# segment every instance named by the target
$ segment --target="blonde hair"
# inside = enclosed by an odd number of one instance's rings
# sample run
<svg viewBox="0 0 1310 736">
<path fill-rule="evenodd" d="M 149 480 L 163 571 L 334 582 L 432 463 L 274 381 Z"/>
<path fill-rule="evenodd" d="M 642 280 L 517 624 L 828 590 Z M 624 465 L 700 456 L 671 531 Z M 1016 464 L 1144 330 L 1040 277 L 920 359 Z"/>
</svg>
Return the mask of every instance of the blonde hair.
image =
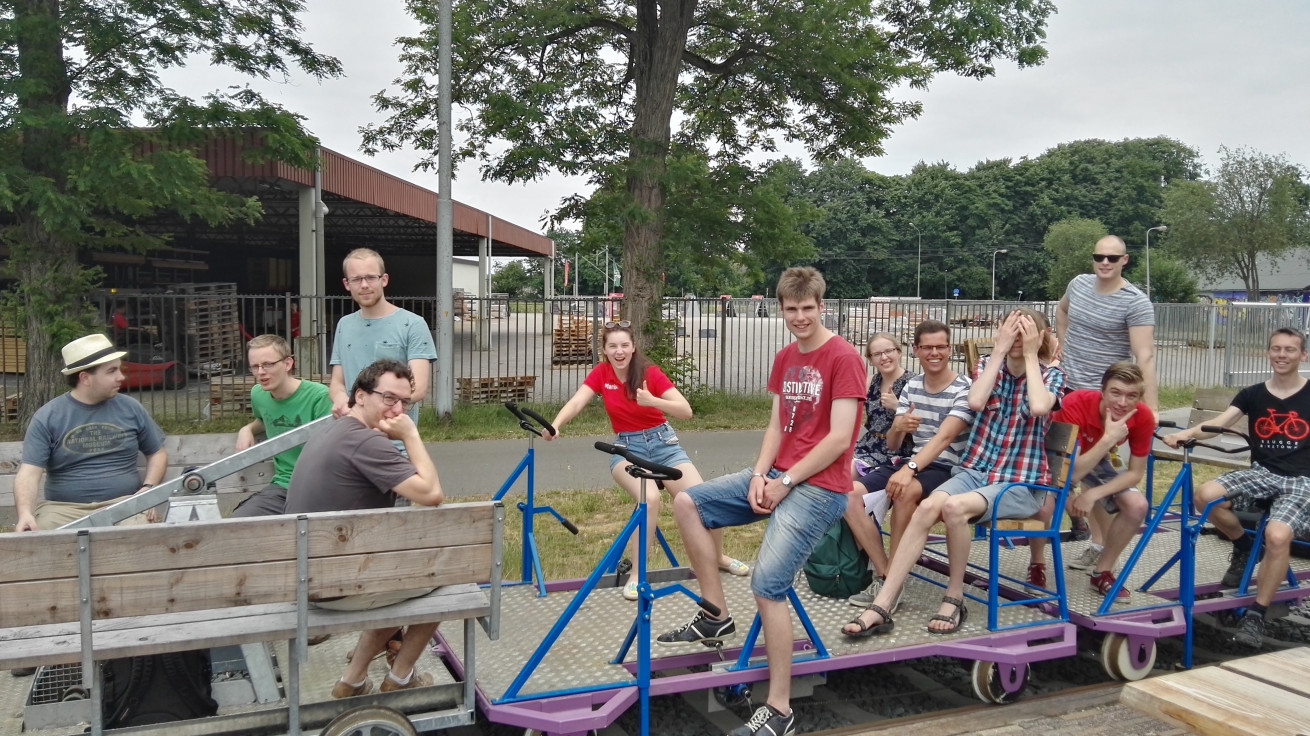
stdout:
<svg viewBox="0 0 1310 736">
<path fill-rule="evenodd" d="M 897 350 L 903 350 L 904 347 L 896 337 L 886 332 L 878 332 L 869 337 L 864 349 L 864 354 L 867 360 L 871 358 L 870 352 L 874 342 L 880 339 L 885 339 L 892 343 Z"/>
<path fill-rule="evenodd" d="M 342 266 L 344 276 L 346 263 L 352 259 L 363 260 L 368 258 L 372 258 L 376 259 L 380 273 L 379 275 L 386 273 L 384 261 L 380 254 L 373 250 L 368 248 L 356 248 L 348 253 L 343 260 Z"/>
<path fill-rule="evenodd" d="M 247 351 L 257 349 L 271 347 L 276 349 L 281 359 L 289 358 L 291 354 L 289 346 L 285 339 L 278 335 L 274 334 L 261 334 L 251 339 L 247 344 Z"/>
</svg>

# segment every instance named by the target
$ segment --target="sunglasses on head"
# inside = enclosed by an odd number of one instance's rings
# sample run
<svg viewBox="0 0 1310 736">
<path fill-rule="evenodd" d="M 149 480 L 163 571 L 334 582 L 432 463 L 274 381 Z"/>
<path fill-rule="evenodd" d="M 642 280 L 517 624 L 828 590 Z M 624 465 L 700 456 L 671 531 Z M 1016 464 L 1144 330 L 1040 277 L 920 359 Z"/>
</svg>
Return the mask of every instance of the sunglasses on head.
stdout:
<svg viewBox="0 0 1310 736">
<path fill-rule="evenodd" d="M 1107 255 L 1109 254 L 1093 254 L 1092 259 L 1098 263 L 1106 261 L 1110 263 L 1118 263 L 1124 256 L 1121 254 Z"/>
<path fill-rule="evenodd" d="M 604 329 L 627 328 L 631 328 L 631 322 L 627 320 L 620 321 L 611 321 L 604 323 Z"/>
</svg>

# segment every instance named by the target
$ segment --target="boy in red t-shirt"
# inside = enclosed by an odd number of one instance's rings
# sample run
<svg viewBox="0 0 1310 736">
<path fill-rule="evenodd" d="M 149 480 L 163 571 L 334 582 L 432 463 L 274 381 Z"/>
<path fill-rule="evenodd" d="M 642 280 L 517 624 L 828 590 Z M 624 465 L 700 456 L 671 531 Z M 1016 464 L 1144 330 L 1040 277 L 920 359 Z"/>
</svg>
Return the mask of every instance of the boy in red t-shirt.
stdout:
<svg viewBox="0 0 1310 736">
<path fill-rule="evenodd" d="M 851 483 L 850 470 L 866 387 L 866 370 L 858 350 L 822 325 L 824 280 L 816 269 L 803 267 L 786 269 L 778 282 L 777 295 L 787 328 L 797 340 L 776 354 L 767 387 L 774 395 L 771 416 L 757 460 L 751 468 L 697 485 L 673 499 L 674 512 L 704 599 L 721 609 L 717 620 L 702 610 L 684 625 L 656 637 L 659 644 L 720 643 L 736 633 L 717 574 L 712 529 L 772 519 L 765 531 L 751 582 L 762 624 L 769 670 L 768 699 L 744 725 L 732 731 L 730 736 L 795 733 L 795 719 L 789 704 L 793 639 L 787 596 L 793 580 L 825 532 L 842 517 Z"/>
<path fill-rule="evenodd" d="M 1099 527 L 1106 530 L 1104 548 L 1090 541 L 1080 556 L 1068 564 L 1071 568 L 1091 570 L 1091 588 L 1106 595 L 1115 581 L 1112 570 L 1118 558 L 1140 526 L 1149 510 L 1149 504 L 1136 486 L 1144 476 L 1154 431 L 1154 415 L 1141 400 L 1145 391 L 1145 380 L 1141 369 L 1134 363 L 1122 361 L 1113 364 L 1103 373 L 1100 392 L 1084 389 L 1071 392 L 1062 399 L 1060 408 L 1051 415 L 1053 420 L 1077 425 L 1079 429 L 1079 451 L 1074 466 L 1074 481 L 1080 486 L 1068 503 L 1069 514 L 1075 518 L 1097 513 Z M 1118 471 L 1111 462 L 1110 453 L 1127 439 L 1130 456 L 1126 470 Z M 1045 540 L 1030 539 L 1035 559 L 1043 559 Z M 1127 600 L 1131 594 L 1121 587 L 1116 596 L 1117 601 Z"/>
</svg>

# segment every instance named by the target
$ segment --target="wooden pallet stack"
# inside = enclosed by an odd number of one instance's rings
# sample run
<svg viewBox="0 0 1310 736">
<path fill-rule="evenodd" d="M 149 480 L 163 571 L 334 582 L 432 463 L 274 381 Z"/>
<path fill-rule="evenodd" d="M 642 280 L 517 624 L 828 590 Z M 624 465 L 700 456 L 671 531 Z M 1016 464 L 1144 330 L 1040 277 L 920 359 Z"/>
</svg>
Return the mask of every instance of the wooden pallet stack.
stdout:
<svg viewBox="0 0 1310 736">
<path fill-rule="evenodd" d="M 561 314 L 558 319 L 557 325 L 553 331 L 552 356 L 552 364 L 572 364 L 593 362 L 593 341 L 594 323 L 590 318 Z"/>
<path fill-rule="evenodd" d="M 0 324 L 0 372 L 9 373 L 24 374 L 26 370 L 26 340 L 20 337 L 16 326 L 6 322 Z"/>
<path fill-rule="evenodd" d="M 535 386 L 536 376 L 490 376 L 492 377 L 469 378 L 465 377 L 456 379 L 457 383 L 458 400 L 463 403 L 483 404 L 498 403 L 509 401 L 528 401 Z"/>
<path fill-rule="evenodd" d="M 3 412 L 0 416 L 0 421 L 7 423 L 17 423 L 19 411 L 19 401 L 21 397 L 21 393 L 15 393 L 4 397 L 3 408 Z"/>
<path fill-rule="evenodd" d="M 258 382 L 254 376 L 242 374 L 217 376 L 210 379 L 210 417 L 240 415 L 250 415 L 250 391 Z M 331 375 L 316 374 L 309 376 L 300 376 L 305 380 L 309 380 L 327 385 Z"/>
<path fill-rule="evenodd" d="M 235 283 L 200 283 L 196 284 L 180 284 L 170 287 L 174 292 L 188 296 L 183 302 L 183 323 L 187 352 L 186 361 L 193 370 L 210 375 L 238 372 L 244 362 L 244 346 L 239 318 Z"/>
</svg>

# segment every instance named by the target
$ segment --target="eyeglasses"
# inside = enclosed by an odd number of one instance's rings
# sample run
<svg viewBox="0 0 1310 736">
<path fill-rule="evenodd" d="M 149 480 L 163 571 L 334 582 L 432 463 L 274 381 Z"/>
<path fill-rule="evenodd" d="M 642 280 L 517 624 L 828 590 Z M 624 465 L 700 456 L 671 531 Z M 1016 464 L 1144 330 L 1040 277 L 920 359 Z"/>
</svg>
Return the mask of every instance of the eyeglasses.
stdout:
<svg viewBox="0 0 1310 736">
<path fill-rule="evenodd" d="M 252 374 L 258 373 L 260 371 L 269 372 L 276 366 L 288 358 L 284 357 L 276 361 L 263 362 L 263 363 L 250 364 L 249 369 Z"/>
<path fill-rule="evenodd" d="M 1121 254 L 1108 255 L 1110 254 L 1093 254 L 1092 259 L 1098 263 L 1106 261 L 1112 264 L 1117 263 L 1125 256 Z"/>
<path fill-rule="evenodd" d="M 872 360 L 877 360 L 888 356 L 892 356 L 900 352 L 900 348 L 893 348 L 891 349 L 871 353 L 867 356 Z"/>
<path fill-rule="evenodd" d="M 384 404 L 389 407 L 394 406 L 399 403 L 405 411 L 415 404 L 413 400 L 400 397 L 388 392 L 382 392 L 374 390 L 367 390 L 369 394 L 380 396 Z"/>
<path fill-rule="evenodd" d="M 626 328 L 631 328 L 631 322 L 627 320 L 620 321 L 610 321 L 603 324 L 605 329 Z"/>
<path fill-rule="evenodd" d="M 346 282 L 352 286 L 358 286 L 362 284 L 373 285 L 381 281 L 382 275 L 375 275 L 369 275 L 346 278 Z"/>
<path fill-rule="evenodd" d="M 951 349 L 949 345 L 919 345 L 916 349 L 921 352 L 930 353 L 938 353 L 947 352 Z"/>
</svg>

